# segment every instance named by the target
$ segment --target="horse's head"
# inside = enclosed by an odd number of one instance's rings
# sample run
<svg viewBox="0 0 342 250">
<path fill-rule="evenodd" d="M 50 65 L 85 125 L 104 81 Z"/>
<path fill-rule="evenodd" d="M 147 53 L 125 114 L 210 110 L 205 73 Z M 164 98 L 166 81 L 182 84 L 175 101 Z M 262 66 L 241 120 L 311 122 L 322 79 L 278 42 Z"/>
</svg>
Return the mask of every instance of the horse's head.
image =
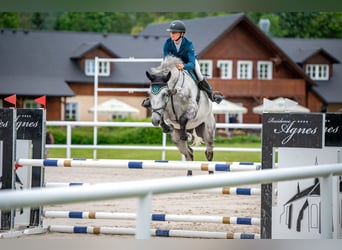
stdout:
<svg viewBox="0 0 342 250">
<path fill-rule="evenodd" d="M 172 91 L 170 90 L 168 86 L 168 82 L 171 76 L 171 72 L 165 75 L 161 73 L 153 74 L 147 71 L 146 70 L 146 75 L 149 80 L 151 81 L 150 88 L 150 92 L 149 94 L 152 112 L 152 124 L 155 126 L 159 126 L 165 109 Z"/>
</svg>

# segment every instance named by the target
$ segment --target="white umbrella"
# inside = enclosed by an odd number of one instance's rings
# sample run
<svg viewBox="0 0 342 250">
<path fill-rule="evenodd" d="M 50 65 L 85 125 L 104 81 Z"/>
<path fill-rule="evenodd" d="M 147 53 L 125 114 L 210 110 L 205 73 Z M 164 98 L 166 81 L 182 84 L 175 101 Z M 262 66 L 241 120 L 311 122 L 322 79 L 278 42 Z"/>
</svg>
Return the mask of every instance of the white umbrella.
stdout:
<svg viewBox="0 0 342 250">
<path fill-rule="evenodd" d="M 253 113 L 260 114 L 264 113 L 265 112 L 301 112 L 306 113 L 304 112 L 309 112 L 311 111 L 307 108 L 298 104 L 298 103 L 292 100 L 287 98 L 279 97 L 279 98 L 272 100 L 270 100 L 266 98 L 263 99 L 263 104 L 255 107 L 253 109 Z"/>
<path fill-rule="evenodd" d="M 223 101 L 219 104 L 213 102 L 212 109 L 214 114 L 224 114 L 231 113 L 229 114 L 247 113 L 247 108 L 246 108 L 242 106 L 226 100 L 221 100 Z"/>
<path fill-rule="evenodd" d="M 126 103 L 115 98 L 113 98 L 111 99 L 106 101 L 98 105 L 97 106 L 97 112 L 100 113 L 123 114 L 134 114 L 139 113 L 139 110 L 133 107 Z M 95 107 L 93 107 L 89 109 L 90 112 L 94 112 Z"/>
</svg>

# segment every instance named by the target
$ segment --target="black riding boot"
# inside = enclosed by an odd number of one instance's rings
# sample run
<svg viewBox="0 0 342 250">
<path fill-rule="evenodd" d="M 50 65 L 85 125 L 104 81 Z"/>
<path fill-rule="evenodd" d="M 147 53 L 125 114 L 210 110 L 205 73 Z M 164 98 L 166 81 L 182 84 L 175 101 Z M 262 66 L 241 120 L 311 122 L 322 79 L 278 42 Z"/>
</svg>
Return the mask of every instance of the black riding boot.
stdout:
<svg viewBox="0 0 342 250">
<path fill-rule="evenodd" d="M 146 99 L 144 99 L 141 105 L 142 106 L 146 108 L 150 108 L 151 106 L 150 100 L 148 96 Z"/>
<path fill-rule="evenodd" d="M 221 103 L 224 97 L 222 93 L 213 93 L 211 85 L 209 84 L 205 78 L 203 80 L 198 82 L 198 87 L 202 90 L 204 90 L 207 94 L 209 98 L 212 102 Z"/>
</svg>

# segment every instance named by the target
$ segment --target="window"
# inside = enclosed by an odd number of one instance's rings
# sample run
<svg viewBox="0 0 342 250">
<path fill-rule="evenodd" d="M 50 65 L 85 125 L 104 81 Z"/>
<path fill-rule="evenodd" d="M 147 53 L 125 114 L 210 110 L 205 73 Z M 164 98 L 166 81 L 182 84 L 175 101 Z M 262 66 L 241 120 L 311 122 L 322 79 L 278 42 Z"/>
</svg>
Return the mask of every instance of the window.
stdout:
<svg viewBox="0 0 342 250">
<path fill-rule="evenodd" d="M 309 77 L 314 80 L 328 80 L 329 78 L 329 66 L 326 64 L 307 64 L 306 67 L 306 72 Z"/>
<path fill-rule="evenodd" d="M 126 116 L 122 114 L 112 114 L 111 117 L 112 120 L 125 118 Z"/>
<path fill-rule="evenodd" d="M 219 60 L 218 59 L 217 66 L 220 70 L 220 75 L 222 79 L 232 79 L 232 61 L 230 60 Z"/>
<path fill-rule="evenodd" d="M 252 61 L 238 61 L 238 67 L 237 78 L 240 79 L 252 79 Z"/>
<path fill-rule="evenodd" d="M 258 66 L 257 64 L 258 70 L 257 68 L 258 74 L 258 79 L 268 79 L 268 80 L 272 79 L 272 73 L 273 69 L 272 62 L 268 61 L 258 61 Z"/>
<path fill-rule="evenodd" d="M 204 77 L 211 78 L 212 76 L 212 61 L 210 60 L 199 60 L 199 61 L 201 72 Z"/>
<path fill-rule="evenodd" d="M 41 104 L 38 103 L 33 100 L 25 100 L 23 106 L 23 108 L 30 109 L 35 109 L 43 107 L 41 105 Z"/>
<path fill-rule="evenodd" d="M 71 103 L 71 102 L 66 104 L 65 116 L 65 120 L 70 121 L 77 121 L 78 119 L 78 103 Z"/>
<path fill-rule="evenodd" d="M 110 63 L 108 62 L 99 62 L 98 68 L 98 72 L 99 76 L 109 76 L 110 74 Z M 88 76 L 93 76 L 95 71 L 95 60 L 93 59 L 86 59 L 85 62 L 85 74 Z"/>
</svg>

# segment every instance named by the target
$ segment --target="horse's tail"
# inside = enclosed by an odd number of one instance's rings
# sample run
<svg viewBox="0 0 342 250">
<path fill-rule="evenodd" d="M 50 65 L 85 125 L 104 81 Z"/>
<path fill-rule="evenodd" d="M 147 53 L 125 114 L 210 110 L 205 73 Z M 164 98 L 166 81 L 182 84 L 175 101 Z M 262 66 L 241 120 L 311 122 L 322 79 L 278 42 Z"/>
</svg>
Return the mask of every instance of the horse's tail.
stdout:
<svg viewBox="0 0 342 250">
<path fill-rule="evenodd" d="M 192 140 L 193 144 L 192 142 L 192 146 L 198 146 L 204 143 L 203 138 L 197 135 L 196 130 L 197 129 L 193 129 L 191 135 L 191 136 L 187 137 L 192 139 L 189 139 L 191 141 Z"/>
</svg>

